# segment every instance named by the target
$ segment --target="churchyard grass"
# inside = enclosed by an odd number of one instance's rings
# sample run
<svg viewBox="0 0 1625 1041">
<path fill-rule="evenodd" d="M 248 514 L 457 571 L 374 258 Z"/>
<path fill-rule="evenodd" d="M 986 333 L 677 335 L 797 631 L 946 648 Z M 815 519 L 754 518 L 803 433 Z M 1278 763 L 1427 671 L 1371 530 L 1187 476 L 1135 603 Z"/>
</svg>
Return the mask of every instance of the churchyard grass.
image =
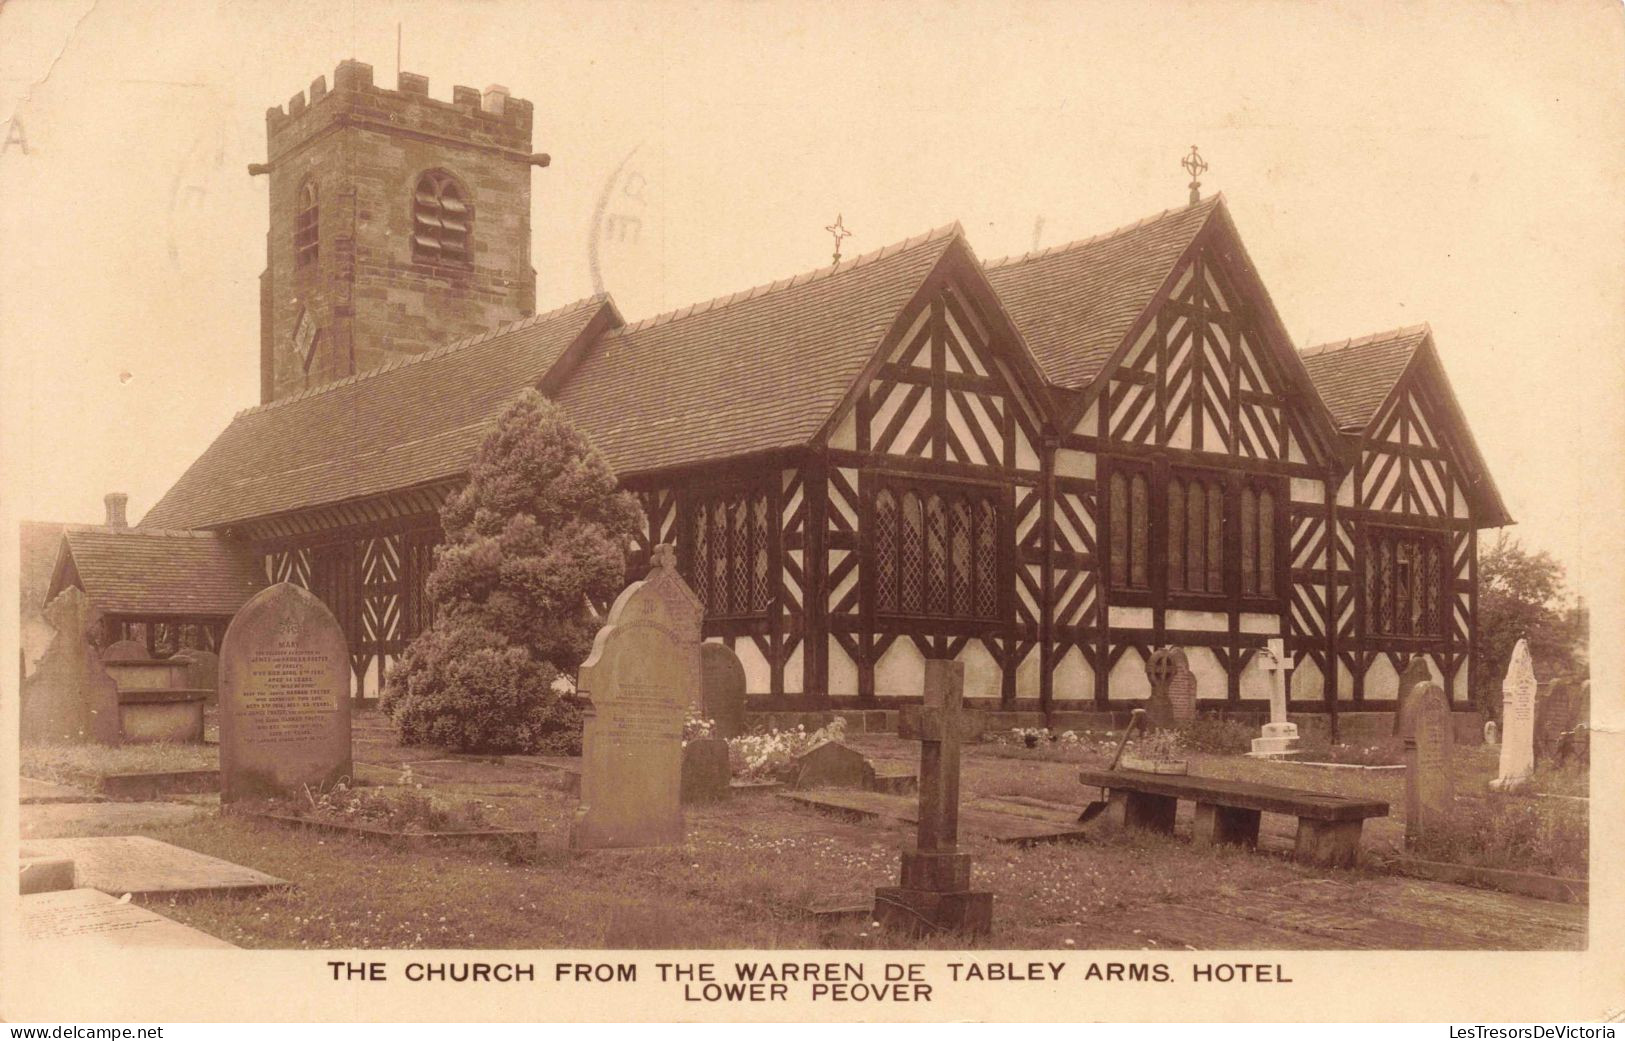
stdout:
<svg viewBox="0 0 1625 1041">
<path fill-rule="evenodd" d="M 21 748 L 21 772 L 24 776 L 70 784 L 81 783 L 88 776 L 102 777 L 114 774 L 211 770 L 218 768 L 218 752 L 216 746 L 188 743 L 111 744 L 58 744 L 26 744 Z"/>
</svg>

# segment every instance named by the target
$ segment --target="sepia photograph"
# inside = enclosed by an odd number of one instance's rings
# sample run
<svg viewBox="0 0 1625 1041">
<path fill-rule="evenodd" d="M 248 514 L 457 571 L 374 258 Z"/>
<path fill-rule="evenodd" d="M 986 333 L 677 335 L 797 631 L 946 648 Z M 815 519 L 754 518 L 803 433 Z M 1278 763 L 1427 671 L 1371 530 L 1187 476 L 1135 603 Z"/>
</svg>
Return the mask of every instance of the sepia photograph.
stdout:
<svg viewBox="0 0 1625 1041">
<path fill-rule="evenodd" d="M 1620 618 L 1625 387 L 1625 12 L 1602 0 L 898 2 L 12 0 L 0 8 L 0 469 L 6 654 L 0 821 L 20 878 L 0 932 L 0 1018 L 13 1022 L 749 1019 L 1600 1022 L 1624 1018 Z"/>
</svg>

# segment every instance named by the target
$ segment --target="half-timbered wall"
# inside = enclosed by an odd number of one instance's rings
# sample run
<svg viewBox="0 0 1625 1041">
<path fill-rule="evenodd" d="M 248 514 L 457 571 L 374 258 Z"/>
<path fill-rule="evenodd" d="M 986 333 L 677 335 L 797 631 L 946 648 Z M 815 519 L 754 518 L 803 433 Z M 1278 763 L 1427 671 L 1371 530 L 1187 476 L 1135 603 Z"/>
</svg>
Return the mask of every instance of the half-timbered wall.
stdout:
<svg viewBox="0 0 1625 1041">
<path fill-rule="evenodd" d="M 1358 703 L 1396 699 L 1399 675 L 1413 654 L 1425 655 L 1434 677 L 1458 703 L 1469 700 L 1468 682 L 1476 587 L 1476 533 L 1459 463 L 1460 449 L 1453 442 L 1437 382 L 1419 355 L 1367 428 L 1359 443 L 1359 454 L 1339 496 L 1349 507 L 1340 511 L 1340 588 L 1344 591 L 1339 618 L 1339 697 Z"/>
<path fill-rule="evenodd" d="M 432 603 L 426 594 L 426 582 L 433 565 L 433 548 L 444 540 L 436 514 L 403 516 L 357 529 L 301 533 L 259 543 L 269 582 L 287 581 L 312 591 L 333 613 L 350 644 L 354 698 L 372 700 L 381 694 L 387 671 L 410 641 L 433 621 Z"/>
<path fill-rule="evenodd" d="M 1055 456 L 1053 633 L 1048 655 L 1056 703 L 1082 695 L 1102 704 L 1149 697 L 1144 661 L 1154 647 L 1172 643 L 1186 648 L 1202 700 L 1266 698 L 1270 681 L 1254 654 L 1269 638 L 1283 635 L 1300 663 L 1294 690 L 1302 697 L 1318 697 L 1328 651 L 1325 612 L 1329 513 L 1324 470 L 1307 456 L 1304 422 L 1278 358 L 1259 332 L 1251 306 L 1235 288 L 1221 257 L 1202 247 L 1177 275 L 1165 300 L 1131 334 L 1130 345 Z"/>
</svg>

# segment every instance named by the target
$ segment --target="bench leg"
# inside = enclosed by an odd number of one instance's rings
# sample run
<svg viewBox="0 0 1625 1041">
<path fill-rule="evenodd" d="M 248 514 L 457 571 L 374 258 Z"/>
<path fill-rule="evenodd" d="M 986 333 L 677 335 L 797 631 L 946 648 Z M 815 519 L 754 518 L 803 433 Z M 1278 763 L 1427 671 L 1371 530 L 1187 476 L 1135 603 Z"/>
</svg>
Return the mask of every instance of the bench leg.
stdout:
<svg viewBox="0 0 1625 1041">
<path fill-rule="evenodd" d="M 1139 792 L 1113 790 L 1107 815 L 1118 825 L 1168 833 L 1173 832 L 1177 801 L 1174 797 L 1152 795 Z"/>
<path fill-rule="evenodd" d="M 1249 847 L 1257 847 L 1261 815 L 1260 811 L 1199 802 L 1196 806 L 1193 837 L 1196 844 L 1234 844 Z"/>
<path fill-rule="evenodd" d="M 1329 821 L 1300 818 L 1296 842 L 1295 856 L 1298 861 L 1321 866 L 1338 867 L 1353 867 L 1358 861 L 1363 820 Z"/>
</svg>

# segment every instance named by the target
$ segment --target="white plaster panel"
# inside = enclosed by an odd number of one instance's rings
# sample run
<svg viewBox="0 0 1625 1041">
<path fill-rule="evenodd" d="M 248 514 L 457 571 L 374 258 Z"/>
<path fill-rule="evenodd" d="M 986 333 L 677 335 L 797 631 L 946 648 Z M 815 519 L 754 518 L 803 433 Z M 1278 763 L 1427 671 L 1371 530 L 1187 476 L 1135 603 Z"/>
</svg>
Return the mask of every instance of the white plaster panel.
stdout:
<svg viewBox="0 0 1625 1041">
<path fill-rule="evenodd" d="M 1110 626 L 1125 628 L 1151 628 L 1153 624 L 1153 616 L 1151 607 L 1110 606 L 1108 621 Z"/>
<path fill-rule="evenodd" d="M 1228 695 L 1228 683 L 1225 671 L 1211 649 L 1203 647 L 1186 648 L 1187 661 L 1197 681 L 1197 695 L 1199 699 L 1225 699 Z"/>
<path fill-rule="evenodd" d="M 1243 612 L 1239 615 L 1238 624 L 1241 633 L 1267 635 L 1280 635 L 1280 617 L 1276 614 L 1256 612 Z"/>
<path fill-rule="evenodd" d="M 784 689 L 786 694 L 801 694 L 804 689 L 804 655 L 805 641 L 801 641 L 786 661 L 784 668 Z"/>
<path fill-rule="evenodd" d="M 1089 479 L 1096 475 L 1096 456 L 1092 453 L 1068 449 L 1057 449 L 1055 457 L 1055 469 L 1058 476 Z"/>
<path fill-rule="evenodd" d="M 1080 649 L 1072 646 L 1057 664 L 1054 671 L 1052 693 L 1055 701 L 1088 701 L 1094 698 L 1094 670 L 1086 662 Z"/>
<path fill-rule="evenodd" d="M 1312 503 L 1325 503 L 1325 485 L 1323 481 L 1307 478 L 1293 477 L 1290 481 L 1290 493 L 1293 501 Z"/>
<path fill-rule="evenodd" d="M 923 656 L 912 640 L 905 638 L 895 640 L 875 665 L 875 691 L 878 696 L 923 697 L 924 660 Z"/>
<path fill-rule="evenodd" d="M 1378 655 L 1366 672 L 1364 680 L 1364 697 L 1365 701 L 1380 700 L 1392 700 L 1397 697 L 1398 685 L 1398 674 L 1385 655 Z"/>
<path fill-rule="evenodd" d="M 1124 653 L 1108 675 L 1108 696 L 1115 700 L 1147 699 L 1150 695 L 1149 681 L 1146 675 L 1144 660 L 1138 652 L 1131 649 Z"/>
<path fill-rule="evenodd" d="M 1224 613 L 1176 609 L 1171 609 L 1166 612 L 1165 623 L 1168 630 L 1219 632 L 1228 631 L 1228 617 Z M 1170 642 L 1177 642 L 1177 636 L 1170 635 Z"/>
<path fill-rule="evenodd" d="M 968 698 L 998 698 L 1002 692 L 1002 671 L 981 640 L 969 640 L 957 658 L 965 667 L 964 696 Z M 920 677 L 913 696 L 923 697 L 924 666 L 922 657 L 920 667 Z"/>
<path fill-rule="evenodd" d="M 1262 666 L 1265 655 L 1256 653 L 1251 655 L 1240 676 L 1240 696 L 1245 699 L 1268 699 L 1273 689 L 1273 674 Z"/>
<path fill-rule="evenodd" d="M 827 682 L 829 688 L 827 693 L 831 696 L 856 696 L 858 692 L 858 672 L 856 664 L 847 654 L 835 637 L 827 636 L 828 648 Z"/>
<path fill-rule="evenodd" d="M 1320 667 L 1312 658 L 1304 657 L 1299 660 L 1296 667 L 1290 675 L 1289 693 L 1292 700 L 1312 700 L 1317 701 L 1323 699 L 1325 692 L 1325 677 Z"/>
<path fill-rule="evenodd" d="M 743 667 L 746 680 L 746 692 L 754 694 L 765 694 L 771 692 L 771 677 L 769 664 L 752 639 L 738 639 L 733 643 L 733 648 Z"/>
</svg>

